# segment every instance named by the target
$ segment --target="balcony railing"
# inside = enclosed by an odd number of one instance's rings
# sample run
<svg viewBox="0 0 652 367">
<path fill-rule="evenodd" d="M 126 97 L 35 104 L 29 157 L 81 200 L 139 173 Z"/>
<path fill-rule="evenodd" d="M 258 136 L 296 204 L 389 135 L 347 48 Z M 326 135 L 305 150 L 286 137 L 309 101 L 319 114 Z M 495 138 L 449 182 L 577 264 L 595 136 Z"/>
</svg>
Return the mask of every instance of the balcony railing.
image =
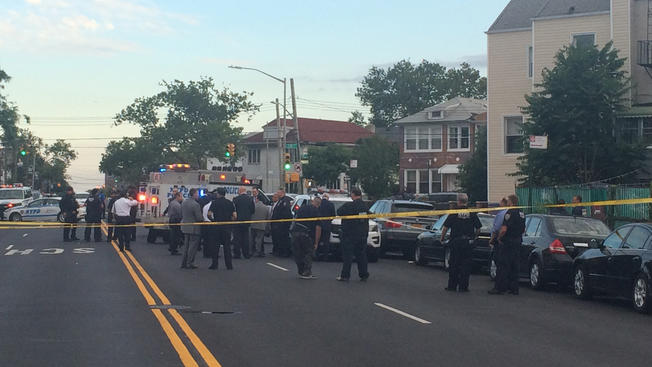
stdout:
<svg viewBox="0 0 652 367">
<path fill-rule="evenodd" d="M 638 42 L 638 65 L 646 67 L 652 67 L 652 40 L 643 40 Z"/>
</svg>

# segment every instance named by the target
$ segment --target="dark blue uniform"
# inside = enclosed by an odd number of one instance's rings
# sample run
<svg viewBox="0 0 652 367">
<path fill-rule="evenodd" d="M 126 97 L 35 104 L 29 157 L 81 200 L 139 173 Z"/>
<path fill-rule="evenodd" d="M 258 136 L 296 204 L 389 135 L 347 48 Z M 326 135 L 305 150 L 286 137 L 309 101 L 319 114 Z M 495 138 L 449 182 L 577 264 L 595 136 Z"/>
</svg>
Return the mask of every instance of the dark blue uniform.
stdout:
<svg viewBox="0 0 652 367">
<path fill-rule="evenodd" d="M 342 231 L 341 240 L 343 261 L 343 265 L 340 278 L 345 279 L 349 279 L 350 277 L 352 262 L 355 255 L 360 279 L 365 280 L 369 277 L 367 256 L 366 249 L 369 230 L 369 218 L 363 218 L 361 219 L 342 219 Z M 353 201 L 345 203 L 337 212 L 338 216 L 348 216 L 364 214 L 368 214 L 367 206 L 360 198 Z"/>
<path fill-rule="evenodd" d="M 503 225 L 508 229 L 498 244 L 498 257 L 496 281 L 496 291 L 501 292 L 510 291 L 511 293 L 518 294 L 519 264 L 519 253 L 522 242 L 522 236 L 525 230 L 525 215 L 520 209 L 509 209 L 505 215 Z"/>
<path fill-rule="evenodd" d="M 103 202 L 98 195 L 91 195 L 85 202 L 86 211 L 85 222 L 94 227 L 86 226 L 84 236 L 86 241 L 90 241 L 91 231 L 93 231 L 93 236 L 96 243 L 102 240 L 102 237 L 100 225 L 101 220 L 104 210 L 104 206 Z"/>
<path fill-rule="evenodd" d="M 468 291 L 469 279 L 472 268 L 472 258 L 473 244 L 476 230 L 483 227 L 476 213 L 459 213 L 449 215 L 445 221 L 444 226 L 451 229 L 451 234 L 449 244 L 450 251 L 449 272 L 449 278 L 447 290 L 458 290 L 461 292 Z"/>
<path fill-rule="evenodd" d="M 317 227 L 321 227 L 321 221 L 302 221 L 292 223 L 291 231 L 292 239 L 292 250 L 299 275 L 304 276 L 312 276 L 312 258 L 314 251 L 314 247 L 316 236 L 316 231 Z M 296 219 L 307 218 L 320 218 L 319 208 L 318 208 L 309 203 L 300 208 L 296 215 Z"/>
</svg>

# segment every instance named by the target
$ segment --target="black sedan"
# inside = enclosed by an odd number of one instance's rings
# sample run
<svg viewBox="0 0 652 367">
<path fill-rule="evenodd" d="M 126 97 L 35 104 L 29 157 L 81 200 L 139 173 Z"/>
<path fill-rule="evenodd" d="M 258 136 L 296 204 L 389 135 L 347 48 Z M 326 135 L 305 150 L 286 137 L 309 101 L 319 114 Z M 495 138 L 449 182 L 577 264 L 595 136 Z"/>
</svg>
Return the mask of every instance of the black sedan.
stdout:
<svg viewBox="0 0 652 367">
<path fill-rule="evenodd" d="M 378 223 L 381 234 L 381 244 L 380 251 L 381 255 L 389 251 L 401 251 L 406 259 L 414 259 L 415 244 L 417 236 L 431 226 L 435 220 L 430 216 L 401 216 L 400 213 L 405 213 L 427 211 L 433 211 L 433 205 L 429 203 L 405 200 L 377 200 L 369 210 L 372 214 L 381 214 L 398 213 L 399 217 L 387 218 L 381 218 L 375 219 Z"/>
<path fill-rule="evenodd" d="M 580 298 L 588 298 L 594 294 L 598 294 L 631 300 L 635 309 L 640 312 L 649 312 L 652 308 L 650 304 L 652 295 L 650 283 L 652 279 L 652 224 L 630 224 L 618 228 L 603 241 L 599 240 L 591 241 L 591 248 L 576 258 L 574 262 L 573 281 L 574 294 Z"/>
<path fill-rule="evenodd" d="M 596 219 L 579 217 L 535 214 L 526 216 L 526 228 L 519 254 L 520 258 L 519 268 L 520 278 L 528 280 L 531 287 L 535 289 L 542 289 L 547 283 L 556 283 L 562 286 L 570 285 L 571 280 L 573 259 L 589 249 L 589 242 L 593 239 L 604 239 L 610 232 L 609 228 L 602 222 Z M 490 276 L 495 279 L 495 262 L 492 257 L 490 264 Z"/>
<path fill-rule="evenodd" d="M 448 215 L 443 215 L 433 225 L 428 232 L 421 233 L 417 238 L 417 242 L 415 252 L 415 260 L 418 265 L 427 265 L 429 261 L 438 262 L 443 262 L 444 268 L 448 271 L 449 265 L 450 253 L 450 249 L 448 245 L 448 240 L 450 230 L 443 244 L 440 240 L 442 228 L 445 221 Z M 473 258 L 474 268 L 479 269 L 487 265 L 491 252 L 489 241 L 494 219 L 493 215 L 480 213 L 478 216 L 482 224 L 479 237 L 474 243 Z"/>
</svg>

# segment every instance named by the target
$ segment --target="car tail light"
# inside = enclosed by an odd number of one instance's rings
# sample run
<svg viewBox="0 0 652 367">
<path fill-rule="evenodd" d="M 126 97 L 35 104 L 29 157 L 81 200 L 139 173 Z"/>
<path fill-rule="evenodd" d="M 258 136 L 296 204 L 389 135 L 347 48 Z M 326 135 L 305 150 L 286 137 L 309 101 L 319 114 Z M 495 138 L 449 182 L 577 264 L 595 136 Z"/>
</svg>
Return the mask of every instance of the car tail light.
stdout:
<svg viewBox="0 0 652 367">
<path fill-rule="evenodd" d="M 402 225 L 402 223 L 388 220 L 386 223 L 385 227 L 388 228 L 400 228 Z"/>
<path fill-rule="evenodd" d="M 139 194 L 138 197 L 138 201 L 142 202 L 146 201 L 147 198 L 145 194 Z"/>
<path fill-rule="evenodd" d="M 299 205 L 294 204 L 296 205 L 294 205 L 294 210 L 295 212 L 299 210 L 300 209 Z"/>
<path fill-rule="evenodd" d="M 561 241 L 560 242 L 557 238 L 549 245 L 549 249 L 552 254 L 566 254 L 567 252 Z"/>
</svg>

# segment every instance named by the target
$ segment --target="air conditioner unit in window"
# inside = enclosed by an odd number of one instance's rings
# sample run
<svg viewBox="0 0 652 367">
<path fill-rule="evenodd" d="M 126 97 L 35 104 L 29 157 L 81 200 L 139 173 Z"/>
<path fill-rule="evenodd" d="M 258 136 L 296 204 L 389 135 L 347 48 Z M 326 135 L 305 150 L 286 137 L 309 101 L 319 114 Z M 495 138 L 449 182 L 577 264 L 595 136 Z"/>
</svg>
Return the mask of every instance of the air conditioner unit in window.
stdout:
<svg viewBox="0 0 652 367">
<path fill-rule="evenodd" d="M 438 111 L 429 111 L 428 114 L 428 119 L 432 120 L 443 119 L 444 117 L 444 111 L 442 110 Z"/>
</svg>

